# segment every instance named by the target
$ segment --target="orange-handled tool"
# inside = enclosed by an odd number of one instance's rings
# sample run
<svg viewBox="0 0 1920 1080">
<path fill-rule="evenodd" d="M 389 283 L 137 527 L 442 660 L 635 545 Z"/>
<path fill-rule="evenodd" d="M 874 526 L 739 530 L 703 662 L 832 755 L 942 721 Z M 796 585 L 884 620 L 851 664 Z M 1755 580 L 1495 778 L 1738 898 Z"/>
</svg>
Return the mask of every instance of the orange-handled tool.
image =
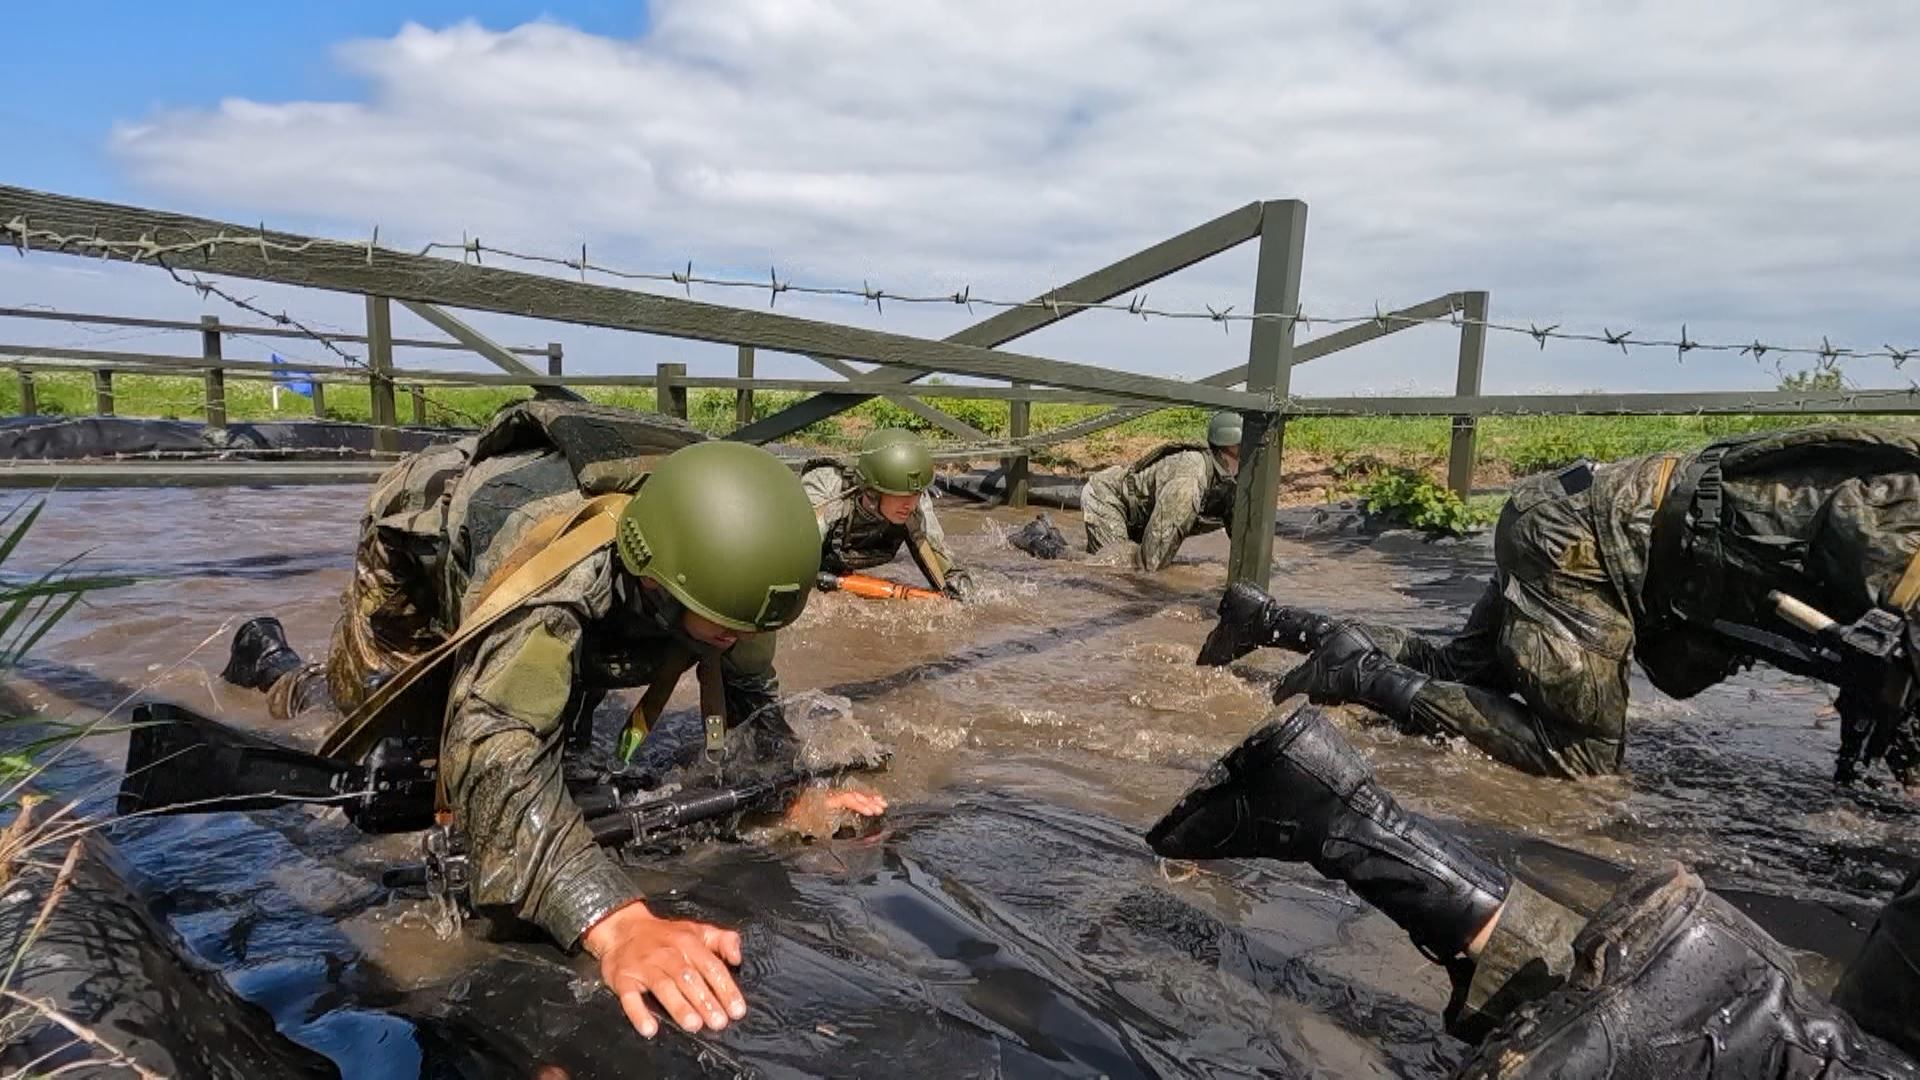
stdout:
<svg viewBox="0 0 1920 1080">
<path fill-rule="evenodd" d="M 908 586 L 881 578 L 862 574 L 847 574 L 837 575 L 826 572 L 819 572 L 816 585 L 820 591 L 844 591 L 862 598 L 880 600 L 946 600 L 946 596 L 940 592 Z"/>
</svg>

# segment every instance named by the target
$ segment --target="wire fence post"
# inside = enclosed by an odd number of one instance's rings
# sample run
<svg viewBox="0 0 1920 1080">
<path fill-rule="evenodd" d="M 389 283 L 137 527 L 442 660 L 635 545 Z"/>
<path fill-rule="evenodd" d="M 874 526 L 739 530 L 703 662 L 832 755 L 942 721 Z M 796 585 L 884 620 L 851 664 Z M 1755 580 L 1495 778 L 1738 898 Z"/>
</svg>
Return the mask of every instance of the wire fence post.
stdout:
<svg viewBox="0 0 1920 1080">
<path fill-rule="evenodd" d="M 30 416 L 38 414 L 37 389 L 32 371 L 22 366 L 18 371 L 20 410 L 22 415 Z"/>
<path fill-rule="evenodd" d="M 325 384 L 316 377 L 310 375 L 312 414 L 315 419 L 326 419 L 326 408 L 324 394 Z"/>
<path fill-rule="evenodd" d="M 1246 412 L 1231 525 L 1229 581 L 1265 588 L 1269 585 L 1278 496 L 1279 469 L 1283 442 L 1284 416 L 1277 412 Z M 1298 200 L 1279 200 L 1263 203 L 1253 311 L 1297 314 L 1303 265 L 1307 204 Z M 1251 322 L 1247 391 L 1271 396 L 1276 402 L 1289 394 L 1295 319 L 1268 319 Z"/>
<path fill-rule="evenodd" d="M 754 393 L 751 386 L 742 386 L 736 390 L 735 401 L 735 415 L 736 427 L 743 427 L 754 421 Z M 737 376 L 742 379 L 750 379 L 754 377 L 755 361 L 755 350 L 751 345 L 738 345 Z"/>
<path fill-rule="evenodd" d="M 412 421 L 415 426 L 425 426 L 427 422 L 427 400 L 423 385 L 415 383 L 410 386 L 410 393 L 412 416 Z"/>
<path fill-rule="evenodd" d="M 95 405 L 96 416 L 114 416 L 114 395 L 112 382 L 113 374 L 111 369 L 101 368 L 94 371 Z"/>
<path fill-rule="evenodd" d="M 1005 463 L 1007 506 L 1017 509 L 1024 509 L 1028 503 L 1030 475 L 1030 459 L 1028 454 L 1022 453 L 1007 459 Z M 1024 399 L 1014 399 L 1009 402 L 1008 436 L 1011 441 L 1017 442 L 1029 436 L 1031 401 Z M 1023 389 L 1031 384 L 1015 381 L 1012 386 Z"/>
<path fill-rule="evenodd" d="M 679 363 L 659 363 L 656 370 L 656 412 L 682 420 L 688 417 L 687 389 L 677 381 L 685 378 L 686 366 Z"/>
<path fill-rule="evenodd" d="M 1474 397 L 1479 395 L 1482 382 L 1489 294 L 1483 290 L 1463 294 L 1463 319 L 1460 331 L 1456 397 Z M 1448 487 L 1463 500 L 1471 495 L 1477 448 L 1477 422 L 1473 416 L 1454 416 L 1452 420 L 1451 441 L 1448 462 Z"/>
<path fill-rule="evenodd" d="M 204 315 L 200 317 L 202 345 L 202 356 L 211 363 L 205 374 L 205 423 L 209 429 L 225 427 L 227 422 L 225 383 L 225 371 L 218 365 L 223 356 L 222 334 L 218 316 Z"/>
<path fill-rule="evenodd" d="M 381 452 L 398 453 L 397 410 L 391 373 L 393 366 L 393 350 L 391 324 L 391 303 L 388 297 L 368 295 L 366 299 L 369 382 L 371 401 L 371 420 L 375 428 L 375 448 Z"/>
<path fill-rule="evenodd" d="M 546 346 L 547 368 L 548 375 L 556 378 L 564 376 L 563 349 L 562 343 L 557 342 L 549 342 Z"/>
</svg>

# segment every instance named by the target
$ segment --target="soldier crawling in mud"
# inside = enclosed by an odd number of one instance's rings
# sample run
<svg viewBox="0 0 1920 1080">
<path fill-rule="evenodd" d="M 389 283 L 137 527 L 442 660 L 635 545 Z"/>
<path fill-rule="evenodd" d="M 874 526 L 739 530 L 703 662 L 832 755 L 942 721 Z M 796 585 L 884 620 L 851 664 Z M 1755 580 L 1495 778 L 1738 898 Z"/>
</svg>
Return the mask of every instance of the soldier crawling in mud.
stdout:
<svg viewBox="0 0 1920 1080">
<path fill-rule="evenodd" d="M 956 565 L 926 492 L 933 481 L 933 460 L 927 445 L 914 433 L 900 429 L 879 429 L 866 436 L 852 468 L 827 458 L 808 462 L 801 478 L 820 527 L 822 569 L 835 574 L 864 570 L 893 561 L 903 544 L 932 587 L 959 601 L 973 594 L 971 575 Z"/>
<path fill-rule="evenodd" d="M 1320 709 L 1303 706 L 1264 725 L 1221 759 L 1147 835 L 1158 855 L 1183 859 L 1263 858 L 1306 863 L 1327 878 L 1344 883 L 1407 932 L 1423 955 L 1446 968 L 1454 989 L 1444 1015 L 1449 1032 L 1479 1046 L 1459 1077 L 1516 1080 L 1541 1077 L 1623 1080 L 1762 1076 L 1788 1080 L 1913 1080 L 1920 1077 L 1920 870 L 1910 875 L 1888 903 L 1828 1002 L 1819 1001 L 1801 982 L 1789 951 L 1677 864 L 1636 874 L 1587 920 L 1488 862 L 1430 820 L 1404 810 Z"/>
<path fill-rule="evenodd" d="M 1232 508 L 1243 426 L 1238 412 L 1219 412 L 1209 421 L 1206 444 L 1168 443 L 1155 449 L 1128 466 L 1113 466 L 1092 474 L 1080 492 L 1089 554 L 1130 541 L 1138 545 L 1135 566 L 1148 572 L 1161 570 L 1171 563 L 1185 538 L 1224 528 Z"/>
<path fill-rule="evenodd" d="M 1260 644 L 1312 652 L 1278 684 L 1276 701 L 1304 692 L 1315 702 L 1356 702 L 1420 732 L 1462 737 L 1497 760 L 1532 773 L 1569 778 L 1618 771 L 1626 745 L 1629 657 L 1637 659 L 1656 689 L 1686 699 L 1761 658 L 1795 673 L 1841 682 L 1794 651 L 1808 638 L 1780 615 L 1776 591 L 1847 625 L 1878 608 L 1897 627 L 1920 607 L 1920 438 L 1905 429 L 1828 426 L 1736 436 L 1694 453 L 1657 454 L 1531 478 L 1516 485 L 1495 529 L 1495 575 L 1459 635 L 1438 642 L 1386 625 L 1342 621 L 1281 603 L 1252 587 L 1233 585 L 1220 602 L 1220 623 L 1201 652 L 1201 664 L 1221 664 Z M 1876 708 L 1864 685 L 1843 685 L 1838 704 L 1844 727 L 1837 780 L 1851 781 L 1858 753 L 1852 720 Z M 1902 784 L 1920 782 L 1920 751 L 1904 718 L 1881 750 Z M 1903 664 L 1920 658 L 1912 623 L 1906 624 Z"/>
<path fill-rule="evenodd" d="M 347 715 L 321 752 L 357 760 L 382 736 L 409 728 L 438 745 L 443 802 L 467 838 L 472 903 L 538 924 L 563 948 L 582 947 L 599 959 L 602 977 L 642 1035 L 658 1029 L 643 1000 L 648 992 L 685 1030 L 720 1029 L 746 1009 L 726 965 L 741 963 L 739 934 L 711 925 L 654 916 L 630 877 L 594 842 L 566 785 L 565 765 L 588 745 L 594 710 L 611 688 L 648 687 L 621 739 L 627 757 L 661 713 L 684 672 L 697 670 L 703 715 L 749 729 L 766 755 L 793 752 L 773 666 L 775 631 L 798 618 L 813 590 L 821 549 L 807 496 L 790 468 L 762 448 L 708 440 L 690 428 L 619 409 L 536 400 L 503 411 L 476 437 L 403 458 L 378 481 L 363 521 L 356 560 L 326 664 L 304 665 L 272 618 L 253 619 L 237 632 L 226 680 L 267 691 L 277 717 L 326 701 Z M 381 708 L 381 686 L 452 637 L 451 679 L 426 680 Z M 878 795 L 840 790 L 827 803 L 869 817 L 886 809 Z M 598 515 L 606 539 L 567 546 Z"/>
</svg>

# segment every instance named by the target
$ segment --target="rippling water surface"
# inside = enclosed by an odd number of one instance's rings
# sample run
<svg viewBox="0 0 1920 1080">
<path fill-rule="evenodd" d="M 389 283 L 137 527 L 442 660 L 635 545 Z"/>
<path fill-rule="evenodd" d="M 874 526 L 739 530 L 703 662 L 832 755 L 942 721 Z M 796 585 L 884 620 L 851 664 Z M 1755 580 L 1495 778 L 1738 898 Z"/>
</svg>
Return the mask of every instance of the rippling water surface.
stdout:
<svg viewBox="0 0 1920 1080">
<path fill-rule="evenodd" d="M 749 1019 L 716 1038 L 672 1035 L 642 1046 L 584 965 L 536 942 L 436 937 L 418 909 L 379 890 L 378 868 L 409 855 L 408 838 L 363 839 L 341 822 L 301 810 L 140 822 L 121 828 L 121 842 L 158 906 L 192 946 L 296 1039 L 331 1056 L 349 1076 L 626 1075 L 648 1072 L 897 1075 L 912 1061 L 939 1075 L 1444 1075 L 1461 1052 L 1437 1028 L 1445 984 L 1393 927 L 1313 876 L 1263 864 L 1162 868 L 1137 837 L 1202 768 L 1265 715 L 1268 685 L 1292 658 L 1263 654 L 1225 671 L 1192 666 L 1224 577 L 1224 536 L 1190 541 L 1178 565 L 1152 579 L 1085 559 L 1039 564 L 1000 541 L 1022 515 L 941 503 L 948 533 L 986 590 L 977 605 L 882 604 L 826 594 L 780 644 L 784 687 L 846 699 L 856 721 L 895 752 L 889 772 L 872 780 L 897 807 L 880 832 L 856 839 L 705 844 L 640 873 L 657 903 L 746 930 Z M 1836 732 L 1823 688 L 1760 670 L 1684 703 L 1663 700 L 1637 677 L 1628 776 L 1576 785 L 1523 777 L 1462 748 L 1399 738 L 1350 713 L 1341 720 L 1409 805 L 1460 822 L 1481 846 L 1569 899 L 1590 903 L 1625 866 L 1674 856 L 1691 862 L 1798 950 L 1815 978 L 1829 978 L 1855 947 L 1874 906 L 1920 857 L 1911 811 L 1847 798 L 1827 784 Z M 42 644 L 20 693 L 53 715 L 94 715 L 142 692 L 271 730 L 260 697 L 217 681 L 233 626 L 251 614 L 276 613 L 303 651 L 323 650 L 349 566 L 362 488 L 59 492 L 15 564 L 32 569 L 85 550 L 89 568 L 143 575 L 142 585 L 101 595 Z M 1439 630 L 1458 624 L 1490 570 L 1485 545 L 1432 545 L 1392 536 L 1375 541 L 1276 542 L 1275 590 L 1296 602 Z M 117 737 L 64 761 L 56 780 L 70 790 L 112 790 L 122 751 Z"/>
</svg>

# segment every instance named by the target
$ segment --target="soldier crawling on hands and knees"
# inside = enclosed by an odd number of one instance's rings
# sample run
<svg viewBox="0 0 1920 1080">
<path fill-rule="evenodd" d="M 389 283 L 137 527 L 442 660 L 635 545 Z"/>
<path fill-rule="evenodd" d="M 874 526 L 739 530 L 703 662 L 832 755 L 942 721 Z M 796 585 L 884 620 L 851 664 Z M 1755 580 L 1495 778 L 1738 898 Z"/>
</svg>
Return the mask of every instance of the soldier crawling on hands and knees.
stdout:
<svg viewBox="0 0 1920 1080">
<path fill-rule="evenodd" d="M 1536 477 L 1517 483 L 1495 529 L 1495 575 L 1458 635 L 1437 641 L 1379 623 L 1350 622 L 1282 604 L 1250 586 L 1234 585 L 1220 602 L 1220 622 L 1201 651 L 1200 664 L 1222 664 L 1257 646 L 1274 646 L 1310 653 L 1281 683 L 1275 699 L 1306 693 L 1314 702 L 1357 702 L 1421 732 L 1462 737 L 1497 760 L 1532 773 L 1569 778 L 1616 772 L 1626 746 L 1629 663 L 1637 659 L 1655 687 L 1676 698 L 1688 698 L 1758 660 L 1839 686 L 1843 732 L 1836 778 L 1844 782 L 1882 756 L 1903 785 L 1920 782 L 1920 750 L 1910 718 L 1919 653 L 1913 615 L 1920 606 L 1920 438 L 1905 430 L 1844 426 L 1768 432 L 1725 440 L 1693 454 L 1659 454 Z M 1811 633 L 1808 606 L 1838 623 Z"/>
<path fill-rule="evenodd" d="M 599 958 L 602 976 L 642 1034 L 656 1032 L 646 993 L 688 1031 L 723 1027 L 746 1008 L 727 966 L 741 963 L 739 934 L 709 924 L 656 917 L 628 875 L 595 842 L 567 786 L 566 769 L 590 745 L 593 710 L 613 688 L 647 687 L 622 736 L 624 758 L 660 716 L 682 675 L 696 671 L 711 750 L 728 727 L 752 733 L 761 755 L 790 756 L 796 748 L 781 708 L 773 663 L 775 632 L 798 618 L 813 590 L 821 549 L 807 494 L 788 466 L 758 446 L 710 441 L 684 425 L 608 407 L 536 400 L 504 410 L 477 436 L 401 460 L 375 486 L 326 665 L 303 665 L 272 618 L 252 620 L 237 633 L 226 680 L 267 691 L 276 716 L 329 702 L 348 716 L 327 739 L 322 754 L 358 761 L 384 736 L 405 732 L 437 745 L 443 804 L 466 839 L 472 903 L 537 924 L 564 948 L 582 947 Z M 455 642 L 449 678 L 420 680 L 398 697 L 381 690 L 425 654 Z M 886 810 L 878 795 L 839 790 L 827 803 L 863 816 Z M 549 565 L 596 517 L 612 517 L 562 565 Z"/>
<path fill-rule="evenodd" d="M 864 570 L 891 562 L 904 545 L 932 588 L 958 601 L 972 596 L 974 586 L 969 573 L 956 565 L 927 492 L 933 480 L 933 457 L 922 438 L 904 429 L 879 429 L 865 437 L 855 464 L 850 468 L 828 458 L 808 463 L 801 477 L 819 526 L 822 569 L 835 575 Z"/>
<path fill-rule="evenodd" d="M 1220 411 L 1209 421 L 1206 444 L 1169 443 L 1158 447 L 1129 466 L 1114 466 L 1092 474 L 1080 492 L 1089 555 L 1128 541 L 1137 544 L 1136 567 L 1157 572 L 1171 563 L 1186 538 L 1226 527 L 1233 503 L 1243 425 L 1240 413 Z"/>
<path fill-rule="evenodd" d="M 1913 874 L 1887 906 L 1829 1004 L 1807 992 L 1786 949 L 1677 865 L 1636 875 L 1588 920 L 1527 887 L 1425 818 L 1405 811 L 1319 708 L 1305 706 L 1265 724 L 1213 767 L 1146 836 L 1155 853 L 1177 859 L 1260 858 L 1306 863 L 1323 876 L 1344 884 L 1407 932 L 1423 956 L 1447 969 L 1454 990 L 1444 1016 L 1450 1031 L 1479 1047 L 1461 1075 L 1472 1078 L 1634 1080 L 1765 1076 L 1785 1080 L 1914 1080 L 1920 1070 L 1920 872 Z"/>
</svg>

